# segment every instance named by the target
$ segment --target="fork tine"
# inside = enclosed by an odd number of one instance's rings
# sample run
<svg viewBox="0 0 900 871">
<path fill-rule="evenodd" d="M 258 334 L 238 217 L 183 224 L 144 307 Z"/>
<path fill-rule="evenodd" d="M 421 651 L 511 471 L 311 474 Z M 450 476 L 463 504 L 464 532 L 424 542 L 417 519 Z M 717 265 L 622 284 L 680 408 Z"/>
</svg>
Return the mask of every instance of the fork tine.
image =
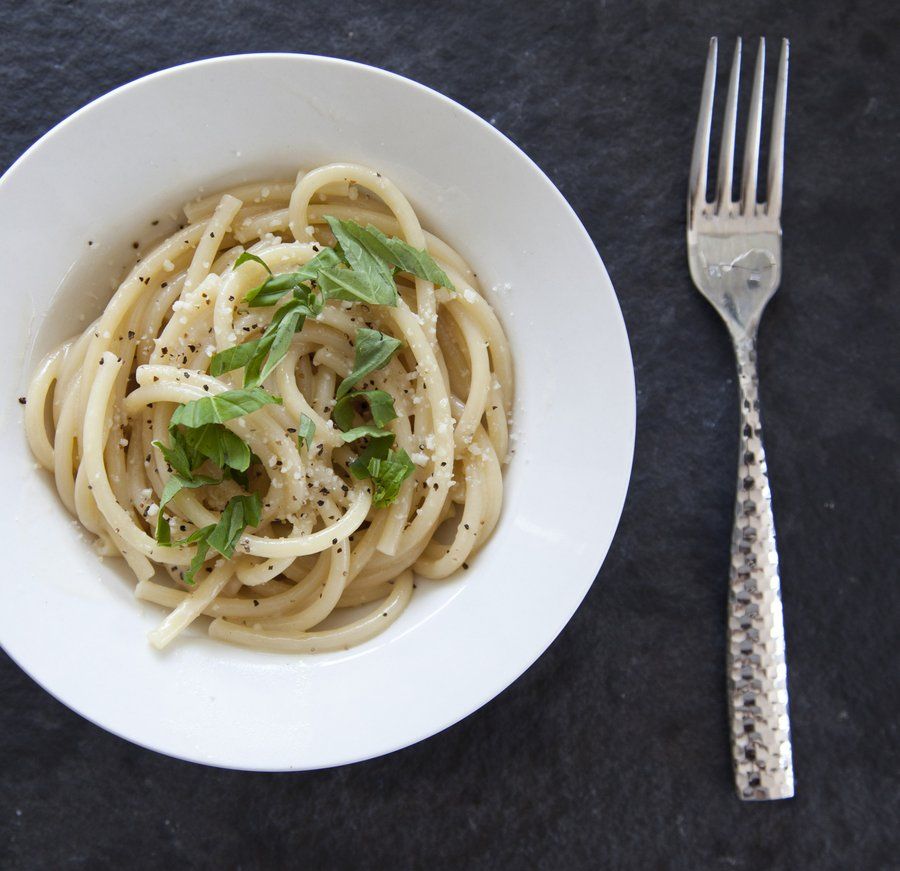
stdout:
<svg viewBox="0 0 900 871">
<path fill-rule="evenodd" d="M 716 207 L 716 213 L 727 212 L 732 200 L 732 187 L 736 121 L 741 59 L 742 42 L 740 36 L 737 39 L 729 81 L 719 160 Z"/>
<path fill-rule="evenodd" d="M 783 180 L 784 143 L 789 53 L 789 39 L 783 39 L 777 76 L 770 144 L 767 187 L 767 214 L 774 217 L 779 217 L 781 208 Z"/>
<path fill-rule="evenodd" d="M 741 210 L 744 215 L 755 214 L 761 122 L 762 118 L 763 85 L 765 61 L 765 38 L 761 38 L 759 45 L 752 89 L 750 111 L 746 135 L 743 165 Z"/>
<path fill-rule="evenodd" d="M 707 170 L 715 84 L 715 77 L 717 62 L 717 38 L 713 37 L 710 41 L 694 143 L 689 185 L 689 200 L 691 216 L 706 203 Z"/>
</svg>

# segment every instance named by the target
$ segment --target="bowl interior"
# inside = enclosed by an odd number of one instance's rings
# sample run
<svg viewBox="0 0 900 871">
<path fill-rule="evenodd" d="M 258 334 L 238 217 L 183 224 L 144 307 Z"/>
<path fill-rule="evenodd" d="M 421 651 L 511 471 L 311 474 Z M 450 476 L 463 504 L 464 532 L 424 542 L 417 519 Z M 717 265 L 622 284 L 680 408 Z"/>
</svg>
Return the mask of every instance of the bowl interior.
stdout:
<svg viewBox="0 0 900 871">
<path fill-rule="evenodd" d="M 7 292 L 0 297 L 11 363 L 0 371 L 6 402 L 0 420 L 0 440 L 7 457 L 0 473 L 14 516 L 0 531 L 8 562 L 0 582 L 6 604 L 0 612 L 0 642 L 40 684 L 71 707 L 115 733 L 171 755 L 237 768 L 286 769 L 322 767 L 385 753 L 438 731 L 485 703 L 536 659 L 572 615 L 600 567 L 616 528 L 629 477 L 634 435 L 634 384 L 627 338 L 614 292 L 594 246 L 561 195 L 527 157 L 493 128 L 453 102 L 409 80 L 349 62 L 299 55 L 250 55 L 216 59 L 168 70 L 119 89 L 76 113 L 29 150 L 0 181 L 0 231 L 8 249 Z M 144 638 L 163 612 L 133 599 L 127 570 L 115 560 L 100 561 L 56 497 L 51 477 L 36 469 L 22 433 L 19 397 L 38 358 L 101 311 L 133 255 L 132 241 L 146 242 L 177 221 L 182 201 L 247 179 L 292 178 L 299 169 L 337 160 L 358 161 L 375 167 L 401 186 L 426 226 L 456 247 L 475 269 L 511 340 L 516 367 L 515 454 L 505 473 L 505 507 L 497 532 L 464 574 L 440 583 L 420 583 L 409 609 L 383 636 L 346 653 L 288 657 L 234 649 L 206 638 L 202 626 L 161 655 Z"/>
</svg>

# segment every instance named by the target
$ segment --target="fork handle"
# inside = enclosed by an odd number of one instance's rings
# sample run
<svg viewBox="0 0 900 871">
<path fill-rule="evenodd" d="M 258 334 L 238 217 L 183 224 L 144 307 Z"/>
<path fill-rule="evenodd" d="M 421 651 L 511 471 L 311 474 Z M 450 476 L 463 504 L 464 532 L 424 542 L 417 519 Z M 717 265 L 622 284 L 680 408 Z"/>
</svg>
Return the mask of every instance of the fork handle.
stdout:
<svg viewBox="0 0 900 871">
<path fill-rule="evenodd" d="M 786 676 L 785 641 L 778 561 L 769 482 L 762 440 L 755 335 L 734 337 L 740 394 L 741 424 L 737 492 L 731 554 L 728 614 L 728 683 L 733 762 L 737 792 L 741 800 L 763 800 L 793 797 L 794 787 Z"/>
</svg>

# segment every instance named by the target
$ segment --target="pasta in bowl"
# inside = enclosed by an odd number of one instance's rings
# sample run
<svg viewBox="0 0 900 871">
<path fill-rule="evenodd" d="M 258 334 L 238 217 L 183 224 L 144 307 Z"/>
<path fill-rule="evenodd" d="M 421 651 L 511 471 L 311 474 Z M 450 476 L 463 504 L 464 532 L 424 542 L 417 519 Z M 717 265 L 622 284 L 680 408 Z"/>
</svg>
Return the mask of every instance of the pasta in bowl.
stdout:
<svg viewBox="0 0 900 871">
<path fill-rule="evenodd" d="M 387 753 L 441 731 L 495 697 L 537 659 L 568 622 L 597 575 L 618 523 L 630 474 L 635 422 L 635 393 L 627 335 L 611 282 L 587 232 L 551 181 L 498 130 L 438 93 L 398 76 L 347 61 L 289 53 L 212 58 L 148 76 L 100 98 L 43 136 L 0 180 L 0 229 L 7 251 L 0 315 L 7 329 L 2 388 L 0 489 L 10 507 L 0 531 L 5 560 L 0 579 L 0 643 L 7 654 L 59 701 L 113 733 L 163 753 L 208 764 L 257 770 L 317 769 Z"/>
<path fill-rule="evenodd" d="M 504 330 L 467 263 L 446 242 L 425 231 L 405 195 L 382 173 L 358 164 L 334 163 L 299 173 L 295 183 L 253 182 L 188 204 L 181 228 L 138 258 L 98 319 L 44 358 L 30 382 L 24 421 L 32 452 L 53 477 L 62 503 L 94 537 L 101 554 L 123 557 L 137 578 L 136 596 L 172 610 L 149 637 L 161 649 L 199 617 L 207 616 L 213 638 L 264 650 L 305 654 L 346 648 L 373 638 L 399 617 L 413 594 L 414 576 L 443 579 L 463 568 L 492 533 L 500 515 L 513 395 L 513 365 Z M 339 621 L 337 612 L 362 606 L 368 611 Z"/>
</svg>

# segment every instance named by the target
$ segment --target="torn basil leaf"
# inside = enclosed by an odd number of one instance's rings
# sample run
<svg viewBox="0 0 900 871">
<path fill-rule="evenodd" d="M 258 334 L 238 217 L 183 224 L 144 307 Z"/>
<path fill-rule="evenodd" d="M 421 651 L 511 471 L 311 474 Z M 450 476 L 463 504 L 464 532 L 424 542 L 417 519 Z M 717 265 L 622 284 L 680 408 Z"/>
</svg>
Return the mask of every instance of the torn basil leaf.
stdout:
<svg viewBox="0 0 900 871">
<path fill-rule="evenodd" d="M 414 465 L 405 450 L 399 448 L 389 452 L 386 458 L 373 457 L 367 461 L 366 469 L 374 484 L 373 505 L 377 508 L 383 508 L 390 504 L 397 498 L 401 485 L 414 472 Z"/>
<path fill-rule="evenodd" d="M 211 547 L 228 560 L 232 558 L 236 547 L 246 528 L 258 526 L 261 518 L 261 501 L 259 495 L 255 494 L 233 496 L 228 502 L 217 523 L 199 529 L 176 544 L 182 545 L 197 544 L 197 551 L 184 577 L 186 583 L 193 584 L 196 573 L 203 564 Z"/>
<path fill-rule="evenodd" d="M 209 423 L 221 423 L 253 412 L 269 404 L 281 404 L 281 398 L 268 393 L 259 387 L 226 391 L 217 395 L 205 396 L 187 403 L 178 407 L 173 414 L 170 423 L 170 428 L 180 424 L 190 428 L 197 428 Z"/>
<path fill-rule="evenodd" d="M 455 289 L 447 276 L 426 251 L 417 249 L 397 237 L 388 237 L 370 223 L 365 229 L 379 244 L 379 250 L 387 250 L 390 255 L 388 262 L 401 270 L 430 281 L 436 285 L 445 287 L 451 290 Z"/>
<path fill-rule="evenodd" d="M 221 468 L 230 468 L 242 473 L 249 467 L 251 456 L 250 448 L 241 438 L 221 424 L 210 423 L 195 429 L 186 429 L 181 436 L 195 456 L 200 459 L 208 459 Z M 193 466 L 199 465 L 195 460 Z"/>
<path fill-rule="evenodd" d="M 168 521 L 164 520 L 163 510 L 169 501 L 183 489 L 191 489 L 220 483 L 222 479 L 201 475 L 186 477 L 177 474 L 171 476 L 164 487 L 160 500 L 155 533 L 156 542 L 164 546 L 171 546 L 171 533 Z"/>
<path fill-rule="evenodd" d="M 316 426 L 313 420 L 305 413 L 301 413 L 297 433 L 299 447 L 306 446 L 307 450 L 311 447 L 313 438 L 315 437 L 316 430 Z"/>
<path fill-rule="evenodd" d="M 342 440 L 347 443 L 363 438 L 369 437 L 379 439 L 390 437 L 392 442 L 395 435 L 379 427 L 368 425 L 362 425 L 341 433 Z"/>
<path fill-rule="evenodd" d="M 260 497 L 254 493 L 249 495 L 242 494 L 231 498 L 223 511 L 219 520 L 207 537 L 209 545 L 226 558 L 230 559 L 234 554 L 235 548 L 247 526 L 256 527 L 260 521 L 262 507 Z"/>
<path fill-rule="evenodd" d="M 296 271 L 272 276 L 262 284 L 248 292 L 244 298 L 244 302 L 250 307 L 261 307 L 274 305 L 287 293 L 302 286 L 305 282 L 317 280 L 319 271 L 326 268 L 338 266 L 342 261 L 336 250 L 325 247 L 318 254 Z"/>
<path fill-rule="evenodd" d="M 352 390 L 355 385 L 373 371 L 383 367 L 402 344 L 399 340 L 375 330 L 361 327 L 356 333 L 354 366 L 350 374 L 340 383 L 335 396 L 338 400 Z"/>
<path fill-rule="evenodd" d="M 346 431 L 352 427 L 355 411 L 355 403 L 360 400 L 364 400 L 368 406 L 374 423 L 378 427 L 384 427 L 389 421 L 398 417 L 390 394 L 382 390 L 375 389 L 364 391 L 355 391 L 346 394 L 335 403 L 332 413 L 332 418 L 337 426 L 342 430 Z"/>
<path fill-rule="evenodd" d="M 352 269 L 354 285 L 348 292 L 359 293 L 362 287 L 371 298 L 366 300 L 378 304 L 397 305 L 397 292 L 390 266 L 381 258 L 373 254 L 369 250 L 357 237 L 357 231 L 363 231 L 359 225 L 351 221 L 342 221 L 332 216 L 324 217 L 340 245 L 343 256 Z M 330 278 L 335 278 L 335 274 L 345 270 L 327 269 Z"/>
<path fill-rule="evenodd" d="M 354 270 L 343 268 L 322 269 L 319 274 L 319 284 L 325 298 L 368 303 L 375 305 L 396 306 L 398 301 L 396 288 L 392 281 L 389 288 L 383 285 L 374 283 L 362 274 Z"/>
<path fill-rule="evenodd" d="M 256 262 L 264 267 L 271 277 L 272 271 L 266 262 L 260 257 L 250 252 L 245 251 L 238 257 L 233 265 L 232 269 L 235 270 L 244 263 L 250 261 Z"/>
</svg>

